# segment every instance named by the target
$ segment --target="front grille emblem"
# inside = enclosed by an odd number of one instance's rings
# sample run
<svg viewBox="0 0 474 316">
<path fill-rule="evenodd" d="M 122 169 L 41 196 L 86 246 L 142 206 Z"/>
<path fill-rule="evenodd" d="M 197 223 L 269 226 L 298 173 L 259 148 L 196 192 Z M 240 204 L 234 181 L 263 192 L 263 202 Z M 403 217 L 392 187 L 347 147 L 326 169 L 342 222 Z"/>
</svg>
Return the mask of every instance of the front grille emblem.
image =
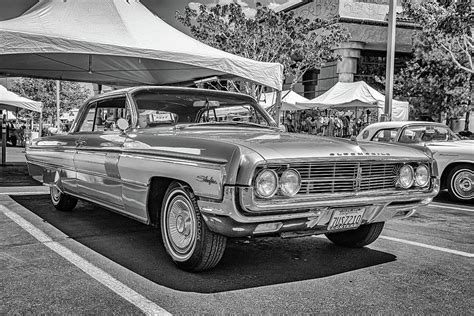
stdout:
<svg viewBox="0 0 474 316">
<path fill-rule="evenodd" d="M 357 173 L 355 179 L 354 188 L 356 192 L 359 192 L 360 190 L 362 179 L 362 167 L 359 165 L 357 168 Z"/>
</svg>

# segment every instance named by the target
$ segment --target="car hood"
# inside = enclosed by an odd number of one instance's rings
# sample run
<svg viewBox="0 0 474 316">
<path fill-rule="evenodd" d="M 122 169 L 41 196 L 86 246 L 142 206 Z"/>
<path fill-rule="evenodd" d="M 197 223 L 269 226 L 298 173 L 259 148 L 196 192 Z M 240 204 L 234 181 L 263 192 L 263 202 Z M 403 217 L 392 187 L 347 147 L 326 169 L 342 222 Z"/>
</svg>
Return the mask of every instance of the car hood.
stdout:
<svg viewBox="0 0 474 316">
<path fill-rule="evenodd" d="M 256 152 L 266 160 L 279 159 L 333 157 L 354 156 L 360 157 L 362 156 L 379 157 L 384 156 L 410 158 L 418 158 L 427 156 L 421 150 L 404 146 L 385 144 L 370 142 L 358 142 L 337 138 L 333 138 L 302 134 L 288 133 L 284 133 L 263 129 L 246 129 L 244 130 L 235 128 L 233 129 L 209 130 L 201 129 L 199 131 L 192 129 L 185 129 L 176 133 L 174 136 L 203 138 L 213 143 L 221 142 L 230 143 L 245 147 Z"/>
</svg>

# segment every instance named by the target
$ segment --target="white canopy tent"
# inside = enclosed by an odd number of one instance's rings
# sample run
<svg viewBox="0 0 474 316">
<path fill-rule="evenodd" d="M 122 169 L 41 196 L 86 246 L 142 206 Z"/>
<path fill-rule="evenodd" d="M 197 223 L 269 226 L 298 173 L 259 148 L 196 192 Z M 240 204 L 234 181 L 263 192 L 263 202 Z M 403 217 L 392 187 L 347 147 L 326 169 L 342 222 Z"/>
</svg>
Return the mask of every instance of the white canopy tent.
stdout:
<svg viewBox="0 0 474 316">
<path fill-rule="evenodd" d="M 7 90 L 4 86 L 0 85 L 0 110 L 5 110 L 15 112 L 17 108 L 25 109 L 37 112 L 42 112 L 42 103 L 17 95 L 17 94 Z"/>
<path fill-rule="evenodd" d="M 304 110 L 309 108 L 303 105 L 297 105 L 296 102 L 304 102 L 308 101 L 308 99 L 295 92 L 291 90 L 285 90 L 281 92 L 281 111 L 287 111 Z M 261 95 L 259 103 L 267 110 L 276 104 L 277 92 L 268 92 Z"/>
<path fill-rule="evenodd" d="M 13 111 L 5 111 L 7 112 L 3 114 L 7 115 L 5 117 L 6 120 L 16 120 L 17 118 L 17 117 L 14 113 Z"/>
<path fill-rule="evenodd" d="M 0 22 L 0 73 L 13 75 L 99 83 L 111 85 L 166 84 L 189 84 L 197 80 L 214 76 L 225 79 L 241 78 L 276 89 L 281 91 L 283 80 L 283 65 L 276 63 L 259 62 L 231 54 L 208 46 L 175 29 L 156 16 L 138 1 L 118 0 L 42 0 L 18 18 Z"/>
<path fill-rule="evenodd" d="M 9 111 L 16 111 L 18 108 L 25 109 L 41 113 L 42 109 L 42 103 L 28 99 L 29 98 L 22 97 L 12 92 L 7 90 L 4 86 L 0 85 L 0 110 L 2 110 L 2 115 L 0 116 L 1 128 L 2 130 L 1 155 L 0 159 L 1 165 L 5 165 L 6 161 L 6 141 L 7 143 L 6 134 L 6 126 L 4 121 L 3 123 L 3 116 L 5 116 L 5 119 L 9 119 L 7 116 Z"/>
<path fill-rule="evenodd" d="M 384 95 L 373 88 L 363 81 L 353 82 L 348 83 L 344 82 L 339 82 L 323 94 L 313 99 L 303 102 L 298 102 L 297 106 L 310 106 L 325 109 L 329 108 L 334 109 L 342 109 L 355 108 L 359 109 L 368 108 L 377 108 L 380 115 L 384 113 L 384 109 L 385 99 Z M 392 103 L 392 121 L 399 121 L 408 120 L 409 105 L 408 102 L 393 100 Z"/>
</svg>

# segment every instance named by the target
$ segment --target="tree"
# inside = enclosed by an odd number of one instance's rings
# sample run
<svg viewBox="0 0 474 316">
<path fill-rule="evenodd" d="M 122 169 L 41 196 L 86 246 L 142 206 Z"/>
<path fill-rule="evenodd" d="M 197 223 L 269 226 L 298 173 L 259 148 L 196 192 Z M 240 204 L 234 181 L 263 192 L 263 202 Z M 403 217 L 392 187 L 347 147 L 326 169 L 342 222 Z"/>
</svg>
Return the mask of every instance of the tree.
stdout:
<svg viewBox="0 0 474 316">
<path fill-rule="evenodd" d="M 401 70 L 395 78 L 395 82 L 394 89 L 396 94 L 410 97 L 410 102 L 414 107 L 414 117 L 424 114 L 427 114 L 441 118 L 442 113 L 447 114 L 447 119 L 460 117 L 465 113 L 467 104 L 470 97 L 470 79 L 471 75 L 460 71 L 449 58 L 446 54 L 442 55 L 432 53 L 428 54 L 416 54 L 414 58 L 407 63 L 407 67 Z"/>
<path fill-rule="evenodd" d="M 56 118 L 56 80 L 27 78 L 20 78 L 13 81 L 10 87 L 10 90 L 26 97 L 43 103 L 43 119 L 47 119 L 49 117 Z M 89 96 L 89 91 L 80 84 L 76 82 L 61 81 L 60 90 L 60 113 L 68 112 L 72 109 L 80 106 Z M 40 114 L 34 113 L 29 113 L 23 110 L 19 112 L 20 116 L 32 118 L 32 115 L 36 117 Z"/>
<path fill-rule="evenodd" d="M 183 15 L 177 11 L 176 16 L 177 20 L 190 29 L 191 35 L 198 40 L 218 49 L 258 61 L 269 62 L 277 62 L 283 64 L 285 77 L 291 77 L 290 90 L 298 82 L 307 70 L 320 68 L 325 62 L 337 60 L 338 56 L 333 49 L 339 44 L 349 38 L 347 31 L 335 20 L 316 19 L 311 21 L 301 17 L 295 16 L 294 12 L 277 12 L 258 4 L 255 17 L 247 17 L 244 13 L 241 6 L 234 3 L 224 5 L 217 5 L 210 7 L 201 4 L 198 10 L 192 9 L 189 5 L 185 7 Z M 232 83 L 233 88 L 257 97 L 262 91 L 261 87 L 256 87 L 249 84 L 238 84 Z"/>
<path fill-rule="evenodd" d="M 413 40 L 413 57 L 395 78 L 394 90 L 396 94 L 407 96 L 415 107 L 415 114 L 428 114 L 441 118 L 442 113 L 447 114 L 447 123 L 463 115 L 471 101 L 472 78 L 472 31 L 467 21 L 466 15 L 460 6 L 449 4 L 442 5 L 435 0 L 428 0 L 419 4 L 408 2 L 404 2 L 404 14 L 415 21 L 420 27 Z M 471 52 L 466 55 L 466 49 Z M 459 44 L 466 43 L 465 47 Z"/>
<path fill-rule="evenodd" d="M 421 26 L 421 31 L 417 39 L 425 43 L 429 43 L 432 48 L 448 54 L 454 64 L 460 69 L 469 73 L 474 74 L 473 60 L 474 48 L 474 43 L 473 30 L 474 26 L 473 19 L 473 14 L 470 1 L 446 1 L 429 0 L 419 3 L 408 1 L 404 2 L 404 12 Z"/>
</svg>

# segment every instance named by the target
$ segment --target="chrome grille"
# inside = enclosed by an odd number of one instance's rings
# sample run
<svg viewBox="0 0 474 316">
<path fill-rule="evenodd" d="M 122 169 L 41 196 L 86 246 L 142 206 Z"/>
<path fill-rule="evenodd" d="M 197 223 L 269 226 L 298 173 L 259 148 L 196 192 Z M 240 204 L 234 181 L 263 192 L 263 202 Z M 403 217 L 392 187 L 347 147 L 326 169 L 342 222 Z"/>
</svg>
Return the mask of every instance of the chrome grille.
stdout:
<svg viewBox="0 0 474 316">
<path fill-rule="evenodd" d="M 368 162 L 335 162 L 329 163 L 325 162 L 305 163 L 291 163 L 289 167 L 295 169 L 300 173 L 302 180 L 302 185 L 298 195 L 307 194 L 332 193 L 337 193 L 359 191 L 379 190 L 391 188 L 394 188 L 397 176 L 397 172 L 400 165 L 399 163 L 384 162 Z"/>
</svg>

